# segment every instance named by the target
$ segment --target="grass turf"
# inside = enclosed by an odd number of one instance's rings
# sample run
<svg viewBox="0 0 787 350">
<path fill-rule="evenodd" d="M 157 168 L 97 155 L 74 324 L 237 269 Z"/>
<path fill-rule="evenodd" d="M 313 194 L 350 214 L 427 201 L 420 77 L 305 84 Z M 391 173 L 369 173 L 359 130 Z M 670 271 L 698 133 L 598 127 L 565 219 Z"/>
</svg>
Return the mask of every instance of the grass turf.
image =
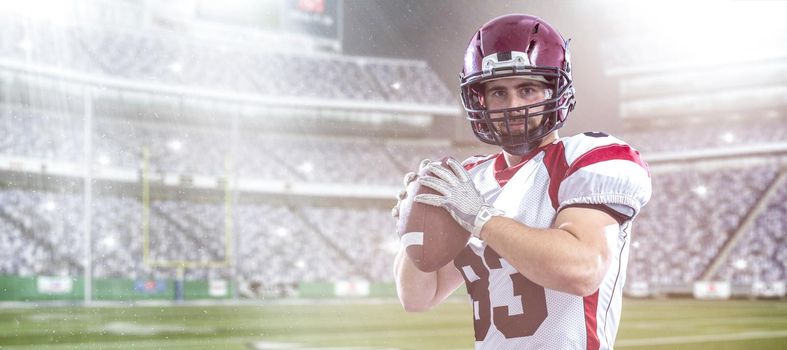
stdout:
<svg viewBox="0 0 787 350">
<path fill-rule="evenodd" d="M 241 305 L 98 307 L 0 307 L 0 349 L 253 349 L 283 343 L 297 343 L 304 347 L 360 348 L 373 349 L 473 349 L 471 314 L 469 304 L 462 302 L 446 303 L 427 313 L 407 314 L 394 301 L 379 303 L 349 302 L 345 303 L 323 302 L 312 304 L 269 303 Z M 770 301 L 625 300 L 616 349 L 787 349 L 787 301 Z"/>
</svg>

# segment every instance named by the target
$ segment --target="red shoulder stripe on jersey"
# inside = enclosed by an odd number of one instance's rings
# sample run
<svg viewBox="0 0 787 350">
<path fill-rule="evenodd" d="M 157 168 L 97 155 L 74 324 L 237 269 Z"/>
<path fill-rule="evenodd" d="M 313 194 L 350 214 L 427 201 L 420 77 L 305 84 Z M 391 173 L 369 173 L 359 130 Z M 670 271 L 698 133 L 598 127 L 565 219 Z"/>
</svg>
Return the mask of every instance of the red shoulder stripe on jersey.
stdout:
<svg viewBox="0 0 787 350">
<path fill-rule="evenodd" d="M 476 166 L 482 163 L 491 159 L 495 158 L 498 154 L 494 154 L 487 156 L 473 163 L 469 163 L 465 165 L 464 166 L 465 170 L 469 171 L 470 170 Z"/>
<path fill-rule="evenodd" d="M 553 146 L 547 149 L 543 160 L 545 166 L 548 172 L 550 179 L 548 192 L 553 208 L 557 211 L 558 205 L 558 191 L 561 183 L 569 167 L 566 160 L 565 153 L 565 147 L 562 141 L 560 141 Z"/>
<path fill-rule="evenodd" d="M 599 292 L 597 289 L 594 294 L 584 297 L 583 298 L 585 316 L 586 330 L 587 350 L 598 350 L 600 347 L 600 341 L 597 332 L 597 322 L 596 318 L 598 299 Z"/>
<path fill-rule="evenodd" d="M 599 146 L 587 152 L 574 161 L 574 162 L 565 174 L 565 179 L 581 168 L 597 163 L 608 160 L 626 160 L 631 161 L 639 165 L 646 170 L 649 176 L 650 176 L 649 168 L 646 162 L 641 159 L 639 152 L 635 150 L 628 145 L 614 144 Z"/>
</svg>

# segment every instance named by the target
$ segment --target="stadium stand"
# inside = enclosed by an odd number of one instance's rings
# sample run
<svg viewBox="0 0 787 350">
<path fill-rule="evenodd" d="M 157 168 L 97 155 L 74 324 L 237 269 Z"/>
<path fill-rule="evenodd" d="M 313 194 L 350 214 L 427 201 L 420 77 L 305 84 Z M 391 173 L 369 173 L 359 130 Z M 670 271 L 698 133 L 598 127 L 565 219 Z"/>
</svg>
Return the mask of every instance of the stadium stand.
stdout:
<svg viewBox="0 0 787 350">
<path fill-rule="evenodd" d="M 142 82 L 275 97 L 306 98 L 427 104 L 454 104 L 451 95 L 435 74 L 424 62 L 400 60 L 378 60 L 372 64 L 363 59 L 327 54 L 303 55 L 254 49 L 255 45 L 233 47 L 197 39 L 185 39 L 178 33 L 159 30 L 152 32 L 130 32 L 110 27 L 68 26 L 4 16 L 0 21 L 1 39 L 0 56 L 11 62 L 37 69 L 55 69 L 70 73 Z"/>
<path fill-rule="evenodd" d="M 739 146 L 746 146 L 770 144 L 787 141 L 787 120 L 778 116 L 758 118 L 756 125 L 747 120 L 735 121 L 714 121 L 710 123 L 690 123 L 670 128 L 666 131 L 656 131 L 650 130 L 623 132 L 616 135 L 633 145 L 644 154 L 651 154 L 665 152 L 682 152 L 703 149 L 722 149 Z"/>
<path fill-rule="evenodd" d="M 646 282 L 654 286 L 671 286 L 684 285 L 697 281 L 712 259 L 733 232 L 778 171 L 774 164 L 752 168 L 738 168 L 680 171 L 653 175 L 653 197 L 633 228 L 628 276 L 630 280 Z"/>
<path fill-rule="evenodd" d="M 2 264 L 2 270 L 5 274 L 25 276 L 40 275 L 77 275 L 82 268 L 80 258 L 82 249 L 80 237 L 74 237 L 73 232 L 79 232 L 81 223 L 81 204 L 80 197 L 71 194 L 34 192 L 16 190 L 0 191 L 0 199 L 4 205 L 0 207 L 0 217 L 2 222 L 4 241 L 8 242 L 8 247 L 13 247 L 17 249 L 4 249 L 11 255 Z"/>
<path fill-rule="evenodd" d="M 777 190 L 775 197 L 769 202 L 765 211 L 756 220 L 755 224 L 736 245 L 732 253 L 716 275 L 716 279 L 728 279 L 737 284 L 750 284 L 757 281 L 766 282 L 776 282 L 785 280 L 787 265 L 787 253 L 784 248 L 787 244 L 785 237 L 787 230 L 784 219 L 787 215 L 787 184 L 783 183 Z"/>
<path fill-rule="evenodd" d="M 81 122 L 76 118 L 59 115 L 53 112 L 42 112 L 29 109 L 13 108 L 3 108 L 0 112 L 0 150 L 1 154 L 29 157 L 53 161 L 81 162 L 83 132 Z"/>
<path fill-rule="evenodd" d="M 355 278 L 390 280 L 390 267 L 381 257 L 392 258 L 393 224 L 386 209 L 325 208 L 306 206 L 298 208 L 269 204 L 243 204 L 238 207 L 235 219 L 240 261 L 239 274 L 246 280 L 272 285 L 302 282 L 345 280 Z M 22 276 L 47 275 L 79 275 L 82 268 L 82 237 L 80 233 L 82 202 L 80 195 L 49 193 L 25 190 L 2 190 L 0 200 L 7 204 L 0 209 L 0 225 L 3 229 L 0 241 L 4 243 L 6 257 L 0 266 L 0 274 Z M 151 208 L 149 252 L 152 260 L 158 262 L 221 262 L 232 248 L 232 242 L 225 242 L 225 206 L 221 203 L 196 203 L 192 201 L 153 201 Z M 172 277 L 167 270 L 145 265 L 143 258 L 142 203 L 136 198 L 108 196 L 94 198 L 94 273 L 96 277 L 151 278 Z M 206 268 L 194 268 L 187 271 L 188 279 L 206 278 Z"/>
<path fill-rule="evenodd" d="M 629 271 L 632 280 L 645 280 L 653 285 L 679 285 L 696 280 L 763 189 L 778 171 L 777 165 L 745 170 L 735 168 L 706 171 L 682 171 L 654 176 L 654 198 L 637 223 Z M 482 151 L 476 147 L 457 148 L 449 143 L 429 142 L 374 141 L 362 138 L 301 137 L 297 135 L 271 136 L 248 134 L 239 141 L 237 171 L 242 177 L 333 184 L 362 183 L 383 186 L 397 186 L 404 169 L 413 168 L 423 156 L 438 159 L 448 153 L 460 158 Z M 150 147 L 152 169 L 165 172 L 221 176 L 225 174 L 224 160 L 231 146 L 220 141 L 228 138 L 229 131 L 183 126 L 177 129 L 167 124 L 144 124 L 110 118 L 97 122 L 95 162 L 101 164 L 104 156 L 114 166 L 140 170 L 142 146 Z M 68 266 L 68 273 L 77 273 L 80 267 L 78 239 L 72 239 L 70 245 L 62 245 L 57 236 L 47 234 L 48 227 L 58 227 L 62 219 L 42 210 L 43 195 L 24 191 L 3 191 L 4 202 L 20 204 L 5 206 L 3 225 L 16 228 L 2 238 L 11 247 L 22 247 L 21 259 L 11 259 L 2 270 L 13 274 L 54 273 L 58 266 Z M 5 105 L 0 126 L 3 130 L 1 154 L 76 163 L 81 162 L 81 126 L 78 118 Z M 152 237 L 166 243 L 166 232 L 179 232 L 179 240 L 157 246 L 153 254 L 196 261 L 221 260 L 221 240 L 205 240 L 199 236 L 222 231 L 222 206 L 166 201 L 153 206 Z M 140 263 L 141 247 L 138 237 L 140 201 L 109 197 L 96 204 L 94 227 L 98 232 L 114 232 L 115 238 L 98 238 L 97 253 L 104 263 L 95 265 L 97 276 L 142 276 L 152 274 Z M 369 211 L 366 224 L 360 223 L 358 215 L 340 207 L 324 209 L 305 207 L 293 209 L 304 214 L 291 220 L 303 224 L 299 234 L 319 235 L 335 244 L 334 254 L 358 251 L 357 238 L 373 247 L 369 255 L 357 258 L 375 280 L 390 280 L 389 272 L 373 258 L 385 253 L 385 235 L 362 234 L 371 228 L 390 226 L 385 213 Z M 753 237 L 743 241 L 734 258 L 755 257 L 751 263 L 761 267 L 757 277 L 768 281 L 784 275 L 779 232 L 777 213 L 759 217 Z M 705 136 L 694 138 L 685 137 L 689 130 L 675 130 L 673 134 L 636 134 L 629 137 L 651 152 L 724 147 L 722 125 Z M 745 135 L 734 140 L 754 140 L 765 144 L 779 141 L 784 129 L 778 120 L 751 128 L 734 128 Z M 354 274 L 351 268 L 343 270 L 301 273 L 302 279 L 323 280 Z M 68 260 L 71 264 L 43 266 L 34 257 L 46 254 Z M 72 196 L 57 202 L 70 213 L 81 212 L 80 199 Z M 343 220 L 352 220 L 351 241 L 335 238 Z M 747 283 L 753 279 L 753 269 L 733 273 L 734 281 Z M 301 251 L 276 264 L 295 266 Z M 249 280 L 276 280 L 275 276 L 254 277 L 249 270 L 243 272 Z M 79 218 L 71 218 L 68 224 L 73 233 L 79 231 Z M 110 247 L 135 247 L 130 250 L 114 253 Z M 347 159 L 368 167 L 346 166 Z M 308 262 L 309 266 L 325 266 L 324 261 Z M 309 231 L 306 221 L 322 229 Z M 180 144 L 176 149 L 171 145 L 174 139 Z M 259 228 L 243 228 L 258 233 Z M 46 223 L 39 226 L 31 226 L 33 222 Z M 240 208 L 239 214 L 252 209 Z M 372 237 L 380 243 L 370 244 Z"/>
<path fill-rule="evenodd" d="M 48 72 L 56 77 L 100 78 L 267 97 L 407 105 L 452 105 L 457 103 L 431 68 L 422 61 L 362 58 L 320 53 L 306 55 L 256 50 L 253 45 L 223 44 L 161 30 L 132 32 L 116 28 L 65 25 L 0 16 L 0 61 L 13 79 L 0 79 L 0 157 L 18 157 L 73 164 L 77 170 L 83 162 L 85 119 L 64 95 L 45 100 L 49 90 L 32 78 L 17 77 L 15 72 Z M 216 190 L 205 201 L 186 185 L 150 201 L 148 253 L 153 261 L 220 262 L 216 268 L 187 268 L 185 279 L 203 279 L 217 275 L 268 288 L 312 282 L 360 279 L 391 282 L 391 263 L 397 243 L 388 209 L 391 200 L 374 199 L 375 206 L 349 197 L 324 203 L 242 194 L 229 212 Z M 143 171 L 147 149 L 150 172 L 219 177 L 235 176 L 262 182 L 306 183 L 318 187 L 365 185 L 387 189 L 398 187 L 404 172 L 415 168 L 422 158 L 439 159 L 450 154 L 458 159 L 491 152 L 489 147 L 457 145 L 447 140 L 379 138 L 358 133 L 353 136 L 322 136 L 262 132 L 242 123 L 235 134 L 229 126 L 216 127 L 189 123 L 189 118 L 138 119 L 138 105 L 124 106 L 133 112 L 112 110 L 113 100 L 99 101 L 92 127 L 93 165 L 119 168 L 135 175 Z M 739 166 L 734 159 L 711 168 L 691 165 L 653 173 L 654 196 L 634 226 L 628 279 L 665 290 L 697 281 L 783 166 L 777 160 L 754 166 Z M 53 190 L 44 179 L 39 184 L 16 187 L 7 180 L 0 194 L 0 274 L 14 276 L 79 276 L 83 271 L 84 200 L 82 194 Z M 172 269 L 145 264 L 143 204 L 136 183 L 92 197 L 93 275 L 105 278 L 172 278 Z M 648 156 L 663 153 L 783 143 L 787 136 L 787 124 L 779 112 L 762 116 L 746 116 L 740 120 L 702 124 L 702 132 L 697 132 L 698 124 L 657 130 L 631 131 L 617 134 Z M 752 228 L 737 244 L 716 277 L 740 283 L 787 280 L 785 228 L 787 185 L 783 185 Z M 238 266 L 220 265 L 236 253 Z M 747 260 L 747 268 L 732 269 L 733 262 Z M 231 226 L 234 239 L 227 242 L 227 227 Z"/>
<path fill-rule="evenodd" d="M 393 224 L 386 209 L 364 209 L 342 206 L 291 206 L 267 204 L 243 205 L 237 206 L 236 219 L 241 261 L 239 272 L 247 280 L 263 281 L 267 284 L 283 284 L 307 281 L 327 281 L 361 276 L 377 281 L 389 281 L 391 277 L 386 257 L 393 257 Z M 778 170 L 776 164 L 743 170 L 739 168 L 675 172 L 654 175 L 654 197 L 635 226 L 628 274 L 631 281 L 645 281 L 654 286 L 673 286 L 690 283 L 698 279 L 711 260 Z M 4 228 L 2 240 L 8 247 L 18 247 L 18 255 L 4 261 L 2 272 L 15 275 L 77 273 L 80 268 L 81 235 L 66 234 L 80 231 L 81 197 L 76 195 L 14 190 L 3 190 L 0 195 L 5 205 L 0 214 L 0 223 Z M 218 261 L 223 259 L 227 245 L 223 238 L 225 209 L 222 203 L 201 203 L 190 200 L 152 202 L 151 211 L 151 254 L 154 259 L 198 261 Z M 95 274 L 104 277 L 124 276 L 133 278 L 159 275 L 142 264 L 141 221 L 142 206 L 138 198 L 102 196 L 94 199 Z M 772 280 L 784 275 L 783 237 L 779 219 L 783 213 L 784 187 L 778 197 L 758 219 L 757 224 L 730 259 L 746 258 L 759 267 L 757 279 Z M 749 283 L 755 270 L 734 273 L 735 282 Z M 204 271 L 189 271 L 188 278 L 204 277 Z"/>
</svg>

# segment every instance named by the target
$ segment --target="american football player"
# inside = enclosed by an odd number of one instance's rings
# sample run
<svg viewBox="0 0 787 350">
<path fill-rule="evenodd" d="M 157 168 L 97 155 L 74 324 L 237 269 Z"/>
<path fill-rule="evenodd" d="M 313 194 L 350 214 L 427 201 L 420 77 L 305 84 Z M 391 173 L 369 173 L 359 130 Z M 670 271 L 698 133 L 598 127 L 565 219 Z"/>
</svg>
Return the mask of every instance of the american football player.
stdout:
<svg viewBox="0 0 787 350">
<path fill-rule="evenodd" d="M 601 132 L 588 132 L 569 137 L 560 137 L 557 133 L 576 104 L 568 44 L 557 30 L 541 19 L 530 15 L 514 14 L 496 18 L 485 24 L 473 35 L 466 51 L 461 76 L 461 98 L 474 134 L 482 142 L 499 146 L 500 153 L 467 159 L 463 162 L 447 160 L 450 171 L 426 159 L 420 164 L 434 175 L 418 177 L 411 172 L 404 177 L 405 186 L 413 180 L 440 193 L 415 196 L 415 201 L 443 208 L 474 236 L 453 262 L 430 274 L 418 270 L 401 249 L 393 263 L 398 296 L 406 311 L 424 311 L 440 303 L 464 282 L 472 302 L 476 349 L 609 349 L 613 347 L 621 314 L 622 291 L 626 272 L 632 222 L 652 194 L 649 168 L 635 149 L 619 139 Z M 399 196 L 400 201 L 407 196 L 403 190 Z M 398 217 L 398 203 L 392 212 Z"/>
</svg>

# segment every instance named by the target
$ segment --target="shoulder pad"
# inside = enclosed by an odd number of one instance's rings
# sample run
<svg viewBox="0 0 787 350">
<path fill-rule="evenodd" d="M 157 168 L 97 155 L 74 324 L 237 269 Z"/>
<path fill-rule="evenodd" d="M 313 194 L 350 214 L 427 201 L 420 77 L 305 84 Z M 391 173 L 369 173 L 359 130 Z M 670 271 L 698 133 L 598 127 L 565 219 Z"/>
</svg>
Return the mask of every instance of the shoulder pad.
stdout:
<svg viewBox="0 0 787 350">
<path fill-rule="evenodd" d="M 565 149 L 566 162 L 570 165 L 578 158 L 588 152 L 598 147 L 603 146 L 616 144 L 619 145 L 627 145 L 627 143 L 611 135 L 601 132 L 586 132 L 561 139 Z"/>
</svg>

